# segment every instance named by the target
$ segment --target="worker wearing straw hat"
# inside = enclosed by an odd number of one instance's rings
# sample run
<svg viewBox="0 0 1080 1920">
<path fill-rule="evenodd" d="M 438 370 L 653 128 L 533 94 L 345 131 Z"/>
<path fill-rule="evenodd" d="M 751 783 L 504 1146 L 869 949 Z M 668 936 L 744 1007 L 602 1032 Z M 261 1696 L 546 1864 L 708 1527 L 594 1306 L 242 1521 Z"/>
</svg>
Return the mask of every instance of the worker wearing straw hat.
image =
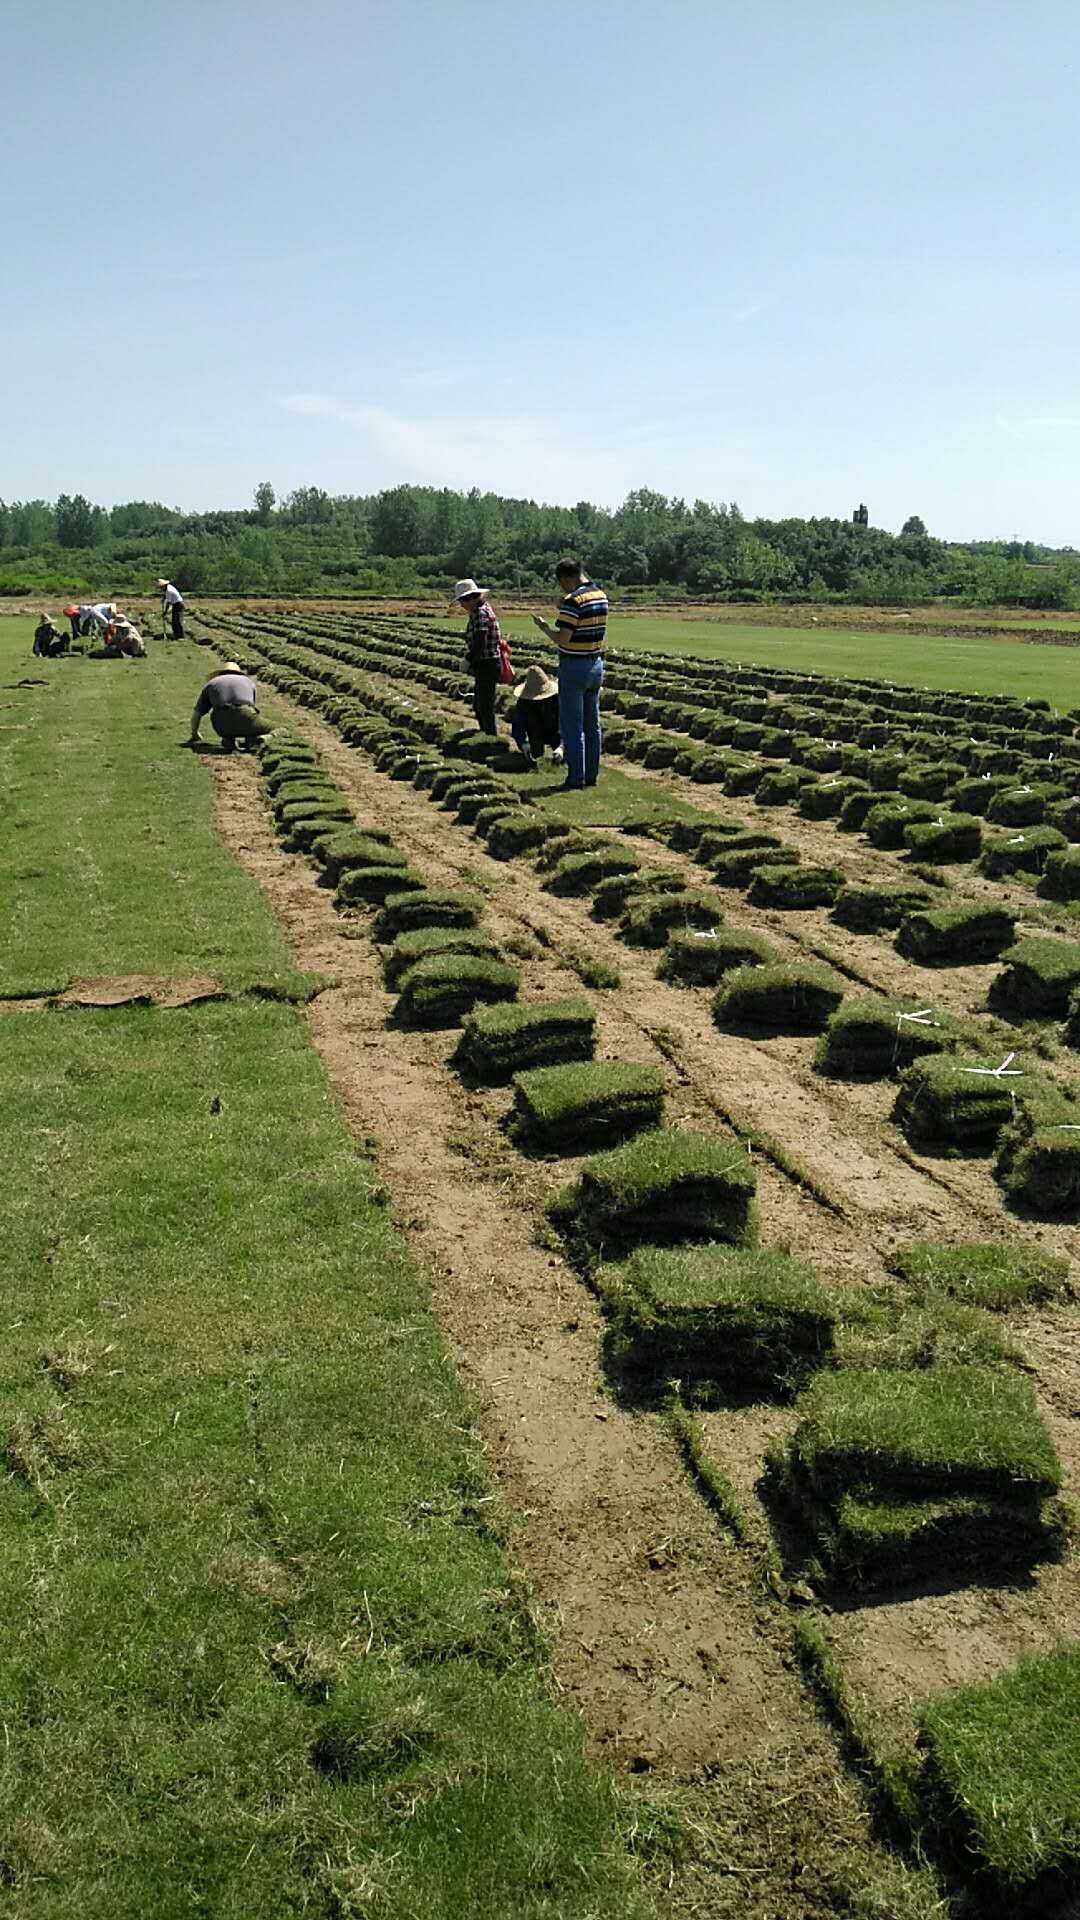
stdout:
<svg viewBox="0 0 1080 1920">
<path fill-rule="evenodd" d="M 228 661 L 208 677 L 193 711 L 188 745 L 195 746 L 200 740 L 199 728 L 202 717 L 209 713 L 211 724 L 222 742 L 222 750 L 229 754 L 237 747 L 246 748 L 272 730 L 258 714 L 256 681 L 235 661 Z"/>
<path fill-rule="evenodd" d="M 543 757 L 545 748 L 551 748 L 556 761 L 562 761 L 559 726 L 559 691 L 557 683 L 537 664 L 526 670 L 514 691 L 515 704 L 511 721 L 511 733 L 515 744 L 526 759 L 536 765 Z"/>
<path fill-rule="evenodd" d="M 500 626 L 488 600 L 488 590 L 480 587 L 471 577 L 457 581 L 453 598 L 468 615 L 466 634 L 466 658 L 474 680 L 474 710 L 480 731 L 493 735 L 497 733 L 495 702 L 501 674 Z"/>
<path fill-rule="evenodd" d="M 183 619 L 184 605 L 183 597 L 175 585 L 165 579 L 159 578 L 156 584 L 162 592 L 162 609 L 163 631 L 166 622 L 171 620 L 171 631 L 173 639 L 182 639 L 184 635 Z"/>
</svg>

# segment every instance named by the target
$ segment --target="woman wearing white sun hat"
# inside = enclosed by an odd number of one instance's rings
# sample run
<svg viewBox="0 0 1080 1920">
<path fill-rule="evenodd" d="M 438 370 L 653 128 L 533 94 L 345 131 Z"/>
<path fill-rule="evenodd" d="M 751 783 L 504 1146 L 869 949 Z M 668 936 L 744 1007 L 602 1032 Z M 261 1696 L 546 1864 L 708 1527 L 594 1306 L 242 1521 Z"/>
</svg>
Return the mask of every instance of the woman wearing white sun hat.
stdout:
<svg viewBox="0 0 1080 1920">
<path fill-rule="evenodd" d="M 454 599 L 468 615 L 466 634 L 466 657 L 474 682 L 474 710 L 480 731 L 493 735 L 497 733 L 495 702 L 501 675 L 501 635 L 498 621 L 489 603 L 487 589 L 481 588 L 471 577 L 457 581 L 454 591 Z"/>
</svg>

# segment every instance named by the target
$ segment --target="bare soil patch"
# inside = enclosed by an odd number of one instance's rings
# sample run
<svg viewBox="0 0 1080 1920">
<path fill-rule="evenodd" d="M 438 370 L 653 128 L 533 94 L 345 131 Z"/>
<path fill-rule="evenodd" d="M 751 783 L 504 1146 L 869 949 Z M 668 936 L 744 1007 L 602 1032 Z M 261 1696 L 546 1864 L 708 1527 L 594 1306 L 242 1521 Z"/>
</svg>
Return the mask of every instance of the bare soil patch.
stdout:
<svg viewBox="0 0 1080 1920">
<path fill-rule="evenodd" d="M 176 977 L 135 974 L 131 975 L 76 978 L 52 1003 L 57 1006 L 101 1009 L 141 1005 L 175 1009 L 225 997 L 225 987 L 220 979 L 209 974 Z"/>
</svg>

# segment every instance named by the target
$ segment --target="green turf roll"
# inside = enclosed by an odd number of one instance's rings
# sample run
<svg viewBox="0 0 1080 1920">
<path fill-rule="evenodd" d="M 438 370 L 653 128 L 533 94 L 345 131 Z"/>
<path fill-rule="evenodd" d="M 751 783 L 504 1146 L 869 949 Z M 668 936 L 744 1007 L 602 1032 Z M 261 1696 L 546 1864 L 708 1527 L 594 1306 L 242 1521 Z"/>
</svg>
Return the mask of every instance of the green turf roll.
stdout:
<svg viewBox="0 0 1080 1920">
<path fill-rule="evenodd" d="M 586 1163 L 578 1179 L 552 1202 L 552 1217 L 578 1242 L 595 1250 L 637 1245 L 717 1240 L 747 1247 L 756 1241 L 755 1177 L 746 1149 L 709 1136 L 661 1127 Z"/>
<path fill-rule="evenodd" d="M 520 1073 L 515 1078 L 515 1128 L 519 1139 L 546 1151 L 573 1152 L 608 1145 L 646 1127 L 658 1127 L 663 1115 L 664 1081 L 658 1068 L 626 1062 L 599 1062 L 590 1060 L 537 1067 Z"/>
</svg>

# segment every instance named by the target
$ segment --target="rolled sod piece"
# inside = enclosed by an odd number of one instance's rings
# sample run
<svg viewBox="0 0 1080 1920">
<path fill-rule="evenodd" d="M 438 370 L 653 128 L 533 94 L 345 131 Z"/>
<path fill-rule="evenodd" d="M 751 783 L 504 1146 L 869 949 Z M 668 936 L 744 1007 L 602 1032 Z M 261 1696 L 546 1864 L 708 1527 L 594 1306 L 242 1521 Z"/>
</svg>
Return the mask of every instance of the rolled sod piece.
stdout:
<svg viewBox="0 0 1080 1920">
<path fill-rule="evenodd" d="M 404 890 L 388 896 L 374 923 L 372 936 L 380 943 L 392 942 L 400 934 L 422 927 L 475 927 L 484 907 L 480 897 L 466 892 L 423 889 Z"/>
<path fill-rule="evenodd" d="M 1060 901 L 1080 901 L 1080 847 L 1072 845 L 1047 851 L 1038 891 L 1042 897 Z"/>
<path fill-rule="evenodd" d="M 500 789 L 485 788 L 479 790 L 475 789 L 458 797 L 453 809 L 458 820 L 465 824 L 473 824 L 480 812 L 496 804 L 504 808 L 514 803 Z"/>
<path fill-rule="evenodd" d="M 431 1028 L 441 1028 L 460 1025 L 465 1016 L 478 1004 L 514 1000 L 520 988 L 520 972 L 504 961 L 466 955 L 431 955 L 417 963 L 402 977 L 395 1016 L 409 1025 Z"/>
<path fill-rule="evenodd" d="M 382 905 L 392 896 L 410 891 L 420 893 L 426 890 L 424 878 L 405 867 L 383 864 L 351 869 L 344 872 L 339 881 L 335 897 L 337 904 L 345 906 L 366 905 Z"/>
<path fill-rule="evenodd" d="M 1067 1014 L 1071 997 L 1080 986 L 1080 943 L 1038 936 L 1022 939 L 1004 953 L 1004 969 L 991 984 L 989 1002 L 996 1010 L 1024 1017 L 1062 1017 Z"/>
<path fill-rule="evenodd" d="M 893 1000 L 871 993 L 845 999 L 830 1019 L 815 1054 L 815 1066 L 821 1073 L 840 1079 L 883 1079 L 907 1069 L 916 1059 L 949 1050 L 955 1043 L 955 1025 L 948 1017 L 908 1001 Z"/>
<path fill-rule="evenodd" d="M 1042 824 L 1049 806 L 1068 797 L 1063 787 L 1055 783 L 1040 782 L 1019 787 L 1013 787 L 995 796 L 987 810 L 987 821 L 1004 826 L 1017 827 Z"/>
<path fill-rule="evenodd" d="M 1050 857 L 1067 849 L 1068 843 L 1058 830 L 1049 826 L 1034 826 L 1009 834 L 1001 834 L 987 844 L 979 863 L 979 870 L 989 878 L 1005 877 L 1014 872 L 1026 872 L 1042 874 Z"/>
<path fill-rule="evenodd" d="M 658 1244 L 718 1240 L 738 1246 L 752 1246 L 756 1240 L 755 1174 L 745 1149 L 709 1136 L 663 1127 L 588 1161 L 577 1179 L 556 1198 L 550 1210 L 553 1219 L 585 1247 L 600 1251 L 643 1243 Z"/>
<path fill-rule="evenodd" d="M 788 910 L 809 909 L 833 904 L 844 884 L 842 870 L 830 867 L 793 867 L 765 864 L 756 868 L 747 895 L 751 904 Z"/>
<path fill-rule="evenodd" d="M 1014 1239 L 1007 1242 L 946 1244 L 914 1240 L 898 1248 L 890 1261 L 891 1269 L 922 1295 L 944 1294 L 974 1307 L 1000 1312 L 1013 1306 L 1049 1300 L 1069 1291 L 1069 1260 Z"/>
<path fill-rule="evenodd" d="M 849 884 L 843 887 L 834 903 L 831 918 L 851 931 L 871 933 L 897 928 L 908 913 L 930 906 L 932 897 L 926 889 Z"/>
<path fill-rule="evenodd" d="M 376 865 L 406 867 L 406 856 L 389 844 L 389 835 L 376 837 L 364 830 L 348 830 L 321 834 L 312 842 L 310 851 L 330 881 L 336 883 L 344 872 L 352 868 Z"/>
<path fill-rule="evenodd" d="M 839 820 L 840 830 L 849 832 L 861 830 L 864 826 L 866 817 L 875 805 L 880 804 L 873 790 L 869 788 L 851 792 L 841 805 Z"/>
<path fill-rule="evenodd" d="M 722 908 L 716 896 L 705 889 L 686 889 L 680 892 L 658 892 L 649 897 L 632 899 L 622 919 L 620 933 L 629 943 L 647 947 L 659 947 L 666 943 L 673 929 L 708 929 L 718 926 L 723 918 Z"/>
<path fill-rule="evenodd" d="M 906 1494 L 982 1495 L 1033 1504 L 1059 1491 L 1062 1468 L 1027 1378 L 995 1368 L 967 1366 L 922 1369 L 855 1369 L 820 1374 L 799 1403 L 800 1421 L 789 1444 L 789 1460 L 819 1497 L 869 1489 Z"/>
<path fill-rule="evenodd" d="M 866 777 L 871 788 L 878 792 L 894 792 L 898 790 L 900 776 L 905 770 L 907 762 L 902 754 L 890 752 L 886 753 L 880 751 L 871 755 Z"/>
<path fill-rule="evenodd" d="M 598 1062 L 593 1060 L 537 1067 L 520 1073 L 515 1077 L 515 1128 L 518 1138 L 540 1149 L 553 1152 L 575 1152 L 608 1145 L 646 1128 L 661 1125 L 664 1100 L 664 1078 L 656 1067 L 625 1062 Z"/>
<path fill-rule="evenodd" d="M 959 1858 L 963 1857 L 992 1898 L 994 1911 L 1035 1915 L 1065 1914 L 1063 1903 L 1080 1890 L 1080 1646 L 1067 1645 L 1052 1653 L 1026 1657 L 990 1681 L 940 1693 L 918 1713 L 919 1745 L 926 1755 L 922 1791 L 929 1813 Z"/>
<path fill-rule="evenodd" d="M 993 799 L 1000 793 L 1007 790 L 1010 783 L 1003 777 L 994 778 L 986 775 L 978 777 L 969 777 L 956 782 L 951 791 L 951 799 L 954 807 L 968 814 L 984 817 Z"/>
<path fill-rule="evenodd" d="M 500 951 L 495 940 L 481 929 L 436 927 L 416 929 L 398 936 L 384 958 L 384 973 L 388 986 L 396 986 L 412 966 L 431 955 L 449 953 L 500 959 Z"/>
<path fill-rule="evenodd" d="M 588 892 L 605 879 L 619 875 L 639 872 L 641 863 L 636 855 L 612 846 L 590 852 L 568 854 L 556 864 L 547 883 L 547 890 L 559 896 L 579 896 Z"/>
<path fill-rule="evenodd" d="M 591 1060 L 595 1049 L 596 1013 L 590 1002 L 582 997 L 562 1001 L 542 1002 L 520 1006 L 503 1004 L 480 1008 L 465 1019 L 457 1057 L 460 1063 L 477 1077 L 492 1084 L 504 1083 L 521 1071 L 565 1062 Z"/>
<path fill-rule="evenodd" d="M 869 810 L 864 818 L 864 831 L 874 848 L 899 851 L 904 845 L 905 829 L 914 823 L 936 818 L 937 810 L 928 803 L 915 800 L 881 802 Z"/>
<path fill-rule="evenodd" d="M 1046 823 L 1061 831 L 1071 843 L 1080 842 L 1080 798 L 1074 797 L 1054 803 L 1047 808 Z"/>
<path fill-rule="evenodd" d="M 729 764 L 721 782 L 724 793 L 732 797 L 743 797 L 753 794 L 764 777 L 766 771 L 758 762 L 733 766 Z"/>
<path fill-rule="evenodd" d="M 323 773 L 313 755 L 310 760 L 304 761 L 289 759 L 267 770 L 260 761 L 267 789 L 275 801 L 280 798 L 283 802 L 297 795 L 304 797 L 314 788 L 321 791 L 334 784 L 330 777 Z"/>
<path fill-rule="evenodd" d="M 764 936 L 725 928 L 714 930 L 675 930 L 670 934 L 667 946 L 657 969 L 658 977 L 687 985 L 714 985 L 727 973 L 737 968 L 780 963 L 775 949 Z"/>
<path fill-rule="evenodd" d="M 990 1152 L 1000 1132 L 1013 1117 L 1015 1103 L 1029 1076 L 1009 1077 L 990 1071 L 991 1061 L 959 1061 L 941 1056 L 916 1063 L 904 1076 L 892 1115 L 911 1144 L 944 1146 L 972 1152 Z"/>
<path fill-rule="evenodd" d="M 896 940 L 897 949 L 907 957 L 924 964 L 935 963 L 960 965 L 981 963 L 998 957 L 1014 940 L 1016 915 L 1003 908 L 971 906 L 967 907 L 920 910 L 907 914 L 902 921 Z"/>
<path fill-rule="evenodd" d="M 844 997 L 844 983 L 824 967 L 780 964 L 737 968 L 725 976 L 713 1000 L 713 1017 L 719 1027 L 732 1031 L 804 1033 L 821 1031 Z"/>
<path fill-rule="evenodd" d="M 1024 1093 L 1000 1136 L 994 1176 L 1012 1202 L 1043 1218 L 1077 1219 L 1080 1215 L 1080 1104 L 1072 1103 L 1060 1089 L 1042 1082 Z"/>
<path fill-rule="evenodd" d="M 537 850 L 536 865 L 541 872 L 550 873 L 566 858 L 585 854 L 601 854 L 610 850 L 612 843 L 609 837 L 599 833 L 586 832 L 573 828 L 567 828 L 560 834 L 549 834 L 547 841 Z"/>
<path fill-rule="evenodd" d="M 737 843 L 744 848 L 755 845 L 767 848 L 780 845 L 778 837 L 763 830 L 743 830 L 738 823 L 723 823 L 710 818 L 698 829 L 695 822 L 682 823 L 685 828 L 696 833 L 696 839 L 686 843 L 686 849 L 694 852 L 696 860 L 707 865 Z M 678 849 L 682 844 L 673 826 L 669 837 L 671 846 Z"/>
<path fill-rule="evenodd" d="M 968 861 L 978 857 L 982 843 L 982 826 L 977 816 L 944 812 L 935 819 L 911 823 L 905 827 L 903 837 L 905 846 L 917 859 L 932 862 Z"/>
<path fill-rule="evenodd" d="M 641 1248 L 621 1267 L 604 1271 L 601 1291 L 614 1303 L 611 1344 L 621 1359 L 661 1382 L 674 1376 L 703 1385 L 788 1390 L 826 1358 L 833 1345 L 835 1313 L 828 1295 L 807 1265 L 776 1251 L 741 1251 L 714 1245 L 679 1249 Z"/>
</svg>

